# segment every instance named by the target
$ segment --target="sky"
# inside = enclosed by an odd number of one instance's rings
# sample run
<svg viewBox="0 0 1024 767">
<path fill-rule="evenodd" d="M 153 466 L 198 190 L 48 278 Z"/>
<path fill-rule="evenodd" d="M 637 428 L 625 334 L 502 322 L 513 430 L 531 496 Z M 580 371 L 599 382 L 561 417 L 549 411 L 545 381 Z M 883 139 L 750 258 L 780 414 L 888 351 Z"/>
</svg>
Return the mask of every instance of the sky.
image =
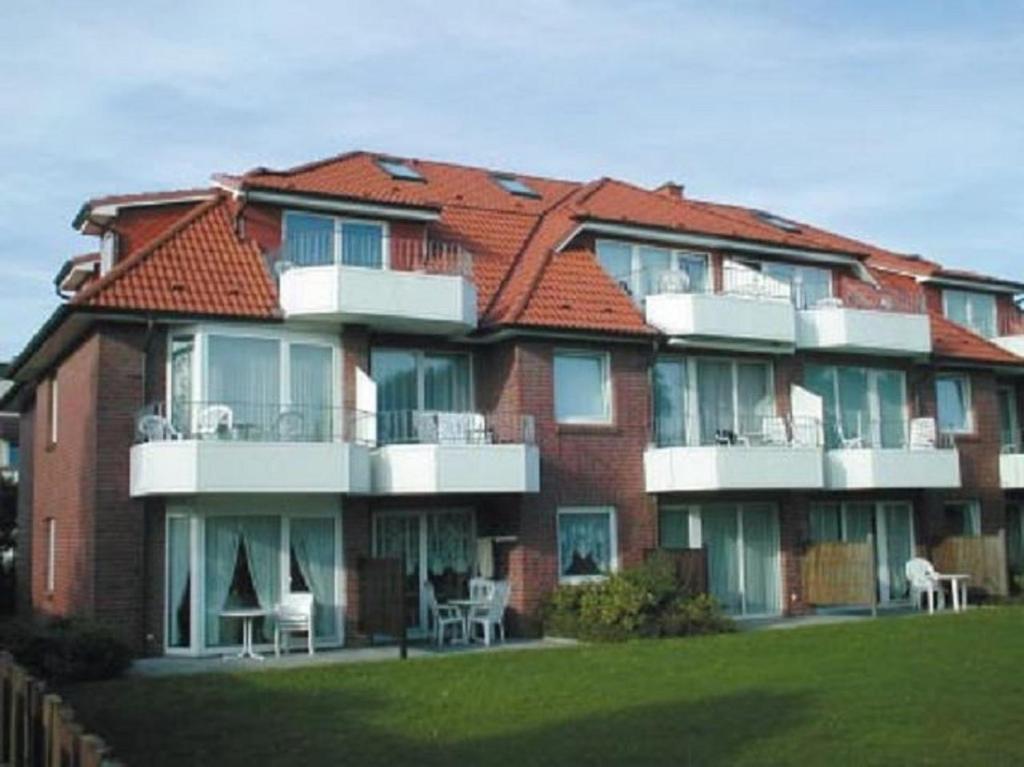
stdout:
<svg viewBox="0 0 1024 767">
<path fill-rule="evenodd" d="M 213 172 L 240 172 L 257 165 L 283 167 L 357 148 L 582 180 L 610 175 L 649 187 L 675 179 L 694 197 L 764 208 L 900 251 L 1019 280 L 1024 273 L 1024 4 L 996 2 L 679 2 L 550 0 L 313 2 L 107 0 L 103 3 L 2 0 L 0 24 L 0 360 L 15 355 L 59 302 L 51 280 L 66 257 L 96 248 L 69 225 L 79 206 L 91 196 L 206 184 Z"/>
</svg>

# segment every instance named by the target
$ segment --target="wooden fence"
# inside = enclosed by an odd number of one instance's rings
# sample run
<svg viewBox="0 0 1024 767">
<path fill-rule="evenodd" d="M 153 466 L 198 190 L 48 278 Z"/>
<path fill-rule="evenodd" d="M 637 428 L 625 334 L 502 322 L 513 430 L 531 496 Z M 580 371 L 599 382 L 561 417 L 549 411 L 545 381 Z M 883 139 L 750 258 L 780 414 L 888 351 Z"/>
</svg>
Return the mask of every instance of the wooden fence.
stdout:
<svg viewBox="0 0 1024 767">
<path fill-rule="evenodd" d="M 708 594 L 708 577 L 706 549 L 700 548 L 692 549 L 646 549 L 644 553 L 645 561 L 655 557 L 663 557 L 674 564 L 677 581 L 682 591 L 691 595 Z"/>
<path fill-rule="evenodd" d="M 969 588 L 982 589 L 991 595 L 1006 595 L 1008 591 L 1008 576 L 1005 535 L 1002 531 L 997 535 L 948 537 L 932 548 L 931 559 L 936 569 L 941 573 L 969 574 L 971 577 L 968 583 Z"/>
<path fill-rule="evenodd" d="M 9 653 L 0 653 L 0 764 L 4 767 L 120 767 L 121 763 L 113 759 L 109 749 L 100 738 L 85 733 L 81 725 L 76 722 L 74 713 L 58 694 L 47 693 L 45 685 L 16 664 Z"/>
<path fill-rule="evenodd" d="M 805 601 L 812 605 L 843 605 L 876 607 L 877 598 L 876 585 L 876 567 L 873 541 L 869 538 L 866 542 L 821 542 L 809 546 L 802 559 L 802 575 Z"/>
</svg>

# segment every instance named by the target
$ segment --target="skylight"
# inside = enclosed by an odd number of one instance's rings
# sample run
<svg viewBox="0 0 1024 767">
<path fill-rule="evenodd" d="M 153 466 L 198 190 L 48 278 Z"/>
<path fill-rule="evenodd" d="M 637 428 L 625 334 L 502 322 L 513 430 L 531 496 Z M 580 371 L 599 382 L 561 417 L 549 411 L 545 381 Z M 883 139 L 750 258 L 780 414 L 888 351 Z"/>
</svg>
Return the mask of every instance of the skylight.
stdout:
<svg viewBox="0 0 1024 767">
<path fill-rule="evenodd" d="M 540 194 L 538 193 L 523 181 L 515 176 L 502 174 L 494 174 L 493 178 L 503 189 L 511 194 L 521 196 L 539 198 Z"/>
<path fill-rule="evenodd" d="M 425 181 L 424 177 L 416 170 L 403 161 L 395 159 L 377 158 L 378 165 L 394 179 L 416 181 Z"/>
<path fill-rule="evenodd" d="M 769 225 L 787 232 L 798 232 L 802 230 L 796 222 L 790 220 L 763 210 L 755 210 L 754 215 Z"/>
</svg>

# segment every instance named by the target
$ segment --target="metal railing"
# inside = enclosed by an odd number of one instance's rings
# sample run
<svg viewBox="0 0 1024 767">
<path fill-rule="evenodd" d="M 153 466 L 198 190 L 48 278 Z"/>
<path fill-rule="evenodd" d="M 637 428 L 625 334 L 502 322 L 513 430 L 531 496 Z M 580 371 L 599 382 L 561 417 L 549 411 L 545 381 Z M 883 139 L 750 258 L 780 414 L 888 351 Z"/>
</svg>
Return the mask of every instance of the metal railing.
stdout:
<svg viewBox="0 0 1024 767">
<path fill-rule="evenodd" d="M 640 302 L 648 296 L 671 294 L 715 294 L 742 297 L 757 300 L 789 302 L 800 310 L 846 308 L 896 313 L 923 314 L 926 310 L 924 296 L 868 286 L 863 289 L 847 290 L 842 297 L 821 295 L 819 291 L 812 291 L 798 281 L 791 282 L 744 267 L 726 264 L 721 267 L 721 285 L 716 289 L 711 271 L 677 270 L 666 267 L 647 267 L 611 276 L 621 288 Z"/>
<path fill-rule="evenodd" d="M 683 415 L 656 415 L 654 421 L 654 439 L 657 447 L 689 447 L 710 446 L 733 447 L 820 447 L 822 443 L 822 432 L 820 420 L 811 417 L 751 415 L 719 417 L 709 412 Z"/>
<path fill-rule="evenodd" d="M 414 238 L 374 235 L 354 236 L 348 234 L 338 237 L 328 232 L 290 235 L 280 247 L 269 252 L 266 259 L 275 273 L 300 267 L 338 265 L 379 269 L 472 277 L 473 258 L 471 252 L 458 243 L 426 238 Z"/>
<path fill-rule="evenodd" d="M 141 443 L 175 440 L 213 440 L 243 442 L 349 442 L 373 446 L 389 444 L 449 444 L 454 445 L 533 444 L 535 440 L 534 416 L 502 413 L 494 414 L 413 410 L 373 412 L 335 407 L 226 401 L 174 401 L 169 412 L 163 402 L 142 409 L 136 416 L 136 441 Z"/>
<path fill-rule="evenodd" d="M 841 419 L 827 418 L 824 425 L 824 431 L 826 447 L 831 450 L 887 449 L 931 450 L 956 448 L 952 435 L 939 432 L 934 418 L 927 417 L 908 419 L 873 419 L 866 413 L 846 413 Z"/>
<path fill-rule="evenodd" d="M 227 401 L 173 401 L 169 414 L 165 403 L 151 404 L 136 415 L 136 438 L 138 442 L 153 442 L 171 440 L 215 440 L 245 442 L 345 442 L 372 443 L 375 424 L 373 413 L 344 408 L 313 405 Z"/>
<path fill-rule="evenodd" d="M 513 444 L 533 444 L 535 440 L 535 424 L 533 416 L 508 413 L 451 412 L 419 410 L 395 410 L 376 413 L 377 439 L 379 444 L 438 444 L 461 445 Z"/>
</svg>

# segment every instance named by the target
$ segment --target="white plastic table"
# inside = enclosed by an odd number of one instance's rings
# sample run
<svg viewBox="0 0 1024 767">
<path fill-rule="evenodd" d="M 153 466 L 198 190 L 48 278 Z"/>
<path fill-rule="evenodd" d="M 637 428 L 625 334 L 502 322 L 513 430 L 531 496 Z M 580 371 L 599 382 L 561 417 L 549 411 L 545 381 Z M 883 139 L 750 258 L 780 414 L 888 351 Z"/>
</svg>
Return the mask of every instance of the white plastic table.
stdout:
<svg viewBox="0 0 1024 767">
<path fill-rule="evenodd" d="M 465 631 L 464 635 L 467 643 L 470 641 L 469 624 L 469 617 L 475 607 L 482 606 L 486 606 L 490 603 L 486 600 L 462 599 L 455 599 L 447 601 L 447 604 L 454 606 L 459 609 L 462 615 Z"/>
<path fill-rule="evenodd" d="M 968 574 L 937 574 L 936 579 L 941 582 L 949 582 L 951 586 L 954 612 L 958 612 L 966 609 L 968 604 L 967 587 L 967 581 L 972 577 Z"/>
<path fill-rule="evenodd" d="M 239 608 L 224 610 L 219 613 L 221 618 L 232 619 L 239 619 L 243 621 L 243 638 L 241 652 L 236 656 L 224 656 L 244 659 L 264 660 L 264 657 L 253 650 L 253 623 L 256 618 L 265 617 L 270 612 L 262 608 Z"/>
</svg>

